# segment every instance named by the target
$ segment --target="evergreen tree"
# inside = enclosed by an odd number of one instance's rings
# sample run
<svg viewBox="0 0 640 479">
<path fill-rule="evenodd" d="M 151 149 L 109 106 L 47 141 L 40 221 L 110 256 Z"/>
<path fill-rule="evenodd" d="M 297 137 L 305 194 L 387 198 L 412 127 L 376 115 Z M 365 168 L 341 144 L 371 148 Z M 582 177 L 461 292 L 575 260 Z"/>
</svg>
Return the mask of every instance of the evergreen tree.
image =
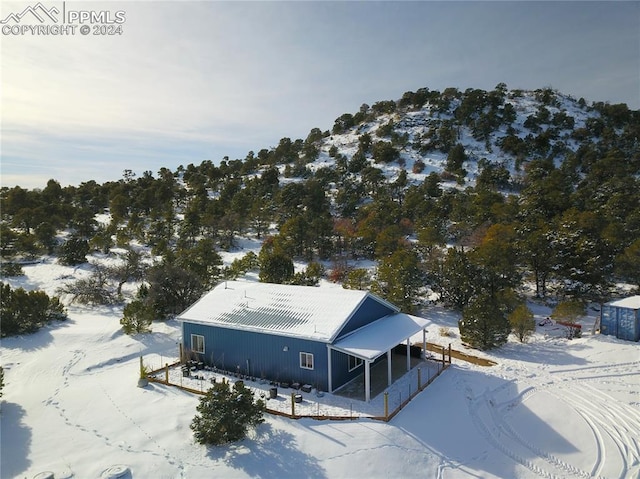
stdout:
<svg viewBox="0 0 640 479">
<path fill-rule="evenodd" d="M 496 299 L 485 293 L 482 293 L 471 298 L 468 305 L 463 310 L 462 317 L 459 321 L 459 328 L 462 341 L 472 347 L 484 350 L 492 349 L 500 346 L 507 342 L 508 336 L 511 330 L 510 324 Z"/>
<path fill-rule="evenodd" d="M 467 156 L 463 145 L 458 143 L 449 151 L 446 162 L 446 171 L 455 175 L 460 176 L 465 176 L 466 172 L 463 168 L 463 163 L 467 160 Z"/>
<path fill-rule="evenodd" d="M 138 294 L 138 298 L 125 306 L 123 312 L 123 316 L 120 320 L 124 333 L 129 335 L 137 333 L 146 333 L 151 331 L 150 327 L 155 317 L 155 311 L 152 305 L 145 300 L 147 288 L 142 286 Z"/>
<path fill-rule="evenodd" d="M 202 296 L 206 289 L 198 276 L 194 273 L 170 262 L 165 262 L 150 268 L 147 278 L 149 284 L 148 301 L 153 308 L 157 319 L 163 319 L 180 313 Z"/>
<path fill-rule="evenodd" d="M 434 287 L 439 294 L 442 300 L 447 304 L 461 311 L 465 307 L 466 307 L 470 299 L 474 294 L 477 288 L 476 281 L 478 274 L 476 268 L 470 261 L 467 253 L 461 248 L 450 248 L 440 266 L 440 270 L 434 273 L 436 279 Z"/>
<path fill-rule="evenodd" d="M 637 239 L 622 252 L 616 259 L 616 270 L 621 276 L 639 288 L 640 288 L 640 239 Z"/>
<path fill-rule="evenodd" d="M 347 289 L 362 290 L 366 290 L 370 287 L 371 283 L 371 277 L 367 269 L 361 268 L 355 268 L 348 272 L 346 278 L 342 284 L 343 288 Z"/>
<path fill-rule="evenodd" d="M 291 257 L 283 253 L 278 251 L 270 253 L 263 253 L 261 250 L 260 259 L 260 269 L 259 278 L 261 282 L 282 284 L 290 282 L 293 278 L 294 274 L 294 266 Z"/>
<path fill-rule="evenodd" d="M 396 251 L 392 254 L 381 261 L 377 272 L 376 279 L 372 285 L 371 289 L 375 293 L 399 307 L 403 311 L 409 313 L 413 313 L 416 309 L 419 303 L 419 293 L 423 283 L 417 255 L 412 251 L 404 248 Z"/>
<path fill-rule="evenodd" d="M 61 263 L 72 266 L 78 265 L 87 262 L 86 256 L 89 252 L 89 247 L 88 243 L 85 239 L 78 237 L 71 237 L 63 244 L 59 258 Z"/>
<path fill-rule="evenodd" d="M 265 403 L 262 399 L 254 400 L 254 393 L 240 381 L 236 382 L 231 389 L 229 382 L 224 381 L 215 383 L 201 400 L 196 408 L 198 414 L 192 420 L 190 427 L 197 443 L 207 445 L 222 445 L 238 441 L 245 438 L 250 428 L 254 428 L 264 422 L 263 415 L 265 408 Z"/>
</svg>

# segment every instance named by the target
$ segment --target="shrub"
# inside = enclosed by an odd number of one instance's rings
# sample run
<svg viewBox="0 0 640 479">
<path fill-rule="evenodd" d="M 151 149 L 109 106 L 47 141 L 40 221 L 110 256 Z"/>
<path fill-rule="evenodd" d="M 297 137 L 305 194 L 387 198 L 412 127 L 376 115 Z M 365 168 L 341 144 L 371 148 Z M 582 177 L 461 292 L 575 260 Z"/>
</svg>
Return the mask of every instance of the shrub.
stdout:
<svg viewBox="0 0 640 479">
<path fill-rule="evenodd" d="M 578 325 L 572 326 L 580 317 L 586 315 L 586 308 L 583 302 L 575 299 L 560 302 L 554 309 L 551 314 L 551 318 L 559 322 L 564 323 L 565 329 L 565 338 L 570 339 L 581 337 L 581 329 Z"/>
<path fill-rule="evenodd" d="M 194 417 L 190 426 L 194 434 L 196 442 L 207 445 L 221 445 L 238 441 L 245 438 L 249 430 L 264 422 L 263 415 L 265 408 L 265 402 L 260 399 L 254 401 L 253 392 L 241 382 L 236 382 L 232 388 L 227 381 L 214 384 L 200 401 L 196 409 L 199 414 Z"/>
<path fill-rule="evenodd" d="M 439 335 L 442 337 L 449 337 L 453 336 L 453 334 L 449 328 L 445 327 L 440 327 L 439 330 Z"/>
<path fill-rule="evenodd" d="M 34 333 L 41 327 L 55 320 L 62 321 L 67 319 L 66 311 L 57 297 L 50 297 L 42 291 L 26 291 L 22 288 L 12 290 L 8 284 L 2 284 L 0 297 L 1 301 L 0 315 L 2 319 L 0 323 L 0 336 L 4 337 L 14 335 Z"/>
<path fill-rule="evenodd" d="M 529 308 L 523 304 L 516 308 L 513 312 L 508 315 L 508 319 L 512 329 L 512 331 L 518 338 L 520 342 L 525 343 L 535 330 L 535 322 L 533 314 Z"/>
<path fill-rule="evenodd" d="M 0 276 L 5 277 L 12 277 L 23 276 L 24 274 L 23 270 L 20 264 L 16 263 L 8 262 L 10 263 L 2 263 L 0 266 Z"/>
<path fill-rule="evenodd" d="M 413 168 L 412 166 L 412 171 L 414 174 L 418 174 L 423 172 L 426 166 L 423 160 L 419 159 L 414 162 Z"/>
</svg>

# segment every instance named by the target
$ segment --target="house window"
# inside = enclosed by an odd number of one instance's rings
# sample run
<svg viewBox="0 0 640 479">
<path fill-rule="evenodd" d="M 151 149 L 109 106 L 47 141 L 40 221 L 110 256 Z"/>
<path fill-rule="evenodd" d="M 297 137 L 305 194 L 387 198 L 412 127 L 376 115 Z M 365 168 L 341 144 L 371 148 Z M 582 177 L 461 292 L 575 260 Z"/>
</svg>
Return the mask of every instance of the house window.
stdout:
<svg viewBox="0 0 640 479">
<path fill-rule="evenodd" d="M 192 334 L 191 337 L 191 348 L 193 352 L 197 353 L 204 354 L 205 350 L 204 336 Z"/>
<path fill-rule="evenodd" d="M 354 356 L 349 355 L 348 358 L 348 365 L 349 371 L 352 371 L 362 365 L 363 361 L 362 359 Z"/>
<path fill-rule="evenodd" d="M 313 362 L 313 354 L 309 353 L 301 352 L 300 355 L 300 367 L 304 369 L 308 369 L 312 370 L 314 369 Z"/>
</svg>

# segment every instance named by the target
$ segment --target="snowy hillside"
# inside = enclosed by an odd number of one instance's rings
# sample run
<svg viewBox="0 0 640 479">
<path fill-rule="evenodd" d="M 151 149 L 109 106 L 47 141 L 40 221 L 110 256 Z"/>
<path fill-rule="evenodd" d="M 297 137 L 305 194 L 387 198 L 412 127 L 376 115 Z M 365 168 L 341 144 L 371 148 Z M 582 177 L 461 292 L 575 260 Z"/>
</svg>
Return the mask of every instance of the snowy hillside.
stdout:
<svg viewBox="0 0 640 479">
<path fill-rule="evenodd" d="M 640 478 L 640 350 L 637 344 L 588 333 L 597 313 L 593 310 L 581 321 L 587 333 L 583 338 L 566 341 L 555 326 L 540 326 L 528 345 L 511 340 L 506 346 L 486 356 L 499 364 L 488 368 L 457 361 L 388 423 L 367 419 L 345 422 L 293 420 L 269 416 L 255 436 L 235 445 L 208 449 L 194 443 L 189 426 L 199 398 L 174 388 L 153 384 L 145 388 L 136 387 L 139 355 L 159 363 L 176 356 L 179 327 L 174 321 L 155 323 L 151 335 L 124 336 L 119 323 L 122 308 L 69 306 L 70 320 L 45 328 L 33 335 L 3 339 L 0 351 L 6 374 L 1 416 L 1 478 L 206 478 L 391 478 L 570 478 L 575 477 Z M 44 262 L 24 267 L 25 277 L 11 279 L 12 286 L 35 286 L 54 293 L 61 278 L 76 274 L 72 268 Z M 455 314 L 433 306 L 420 312 L 433 323 L 427 339 L 461 349 Z M 538 320 L 547 316 L 550 310 L 540 304 L 530 304 Z M 452 336 L 442 338 L 439 327 L 448 328 Z"/>
<path fill-rule="evenodd" d="M 391 143 L 399 152 L 399 160 L 386 164 L 375 161 L 370 152 L 365 155 L 369 164 L 384 170 L 387 177 L 393 179 L 401 169 L 406 169 L 413 181 L 420 182 L 432 172 L 440 174 L 446 170 L 447 153 L 454 144 L 461 144 L 464 148 L 467 158 L 463 166 L 466 171 L 466 182 L 473 185 L 480 169 L 479 160 L 492 164 L 504 166 L 514 178 L 521 175 L 524 156 L 529 158 L 551 156 L 559 164 L 568 153 L 577 151 L 585 135 L 590 136 L 603 121 L 600 113 L 595 109 L 571 97 L 549 89 L 531 91 L 509 90 L 498 88 L 490 93 L 481 90 L 430 92 L 423 96 L 424 104 L 411 104 L 403 98 L 396 101 L 377 102 L 373 106 L 363 105 L 359 114 L 346 114 L 338 118 L 332 132 L 326 132 L 320 144 L 318 159 L 306 166 L 312 171 L 325 167 L 336 167 L 335 154 L 330 154 L 333 147 L 349 161 L 357 154 L 361 137 L 367 133 L 373 142 L 382 141 Z M 424 170 L 416 174 L 415 169 L 416 162 L 424 163 Z"/>
</svg>

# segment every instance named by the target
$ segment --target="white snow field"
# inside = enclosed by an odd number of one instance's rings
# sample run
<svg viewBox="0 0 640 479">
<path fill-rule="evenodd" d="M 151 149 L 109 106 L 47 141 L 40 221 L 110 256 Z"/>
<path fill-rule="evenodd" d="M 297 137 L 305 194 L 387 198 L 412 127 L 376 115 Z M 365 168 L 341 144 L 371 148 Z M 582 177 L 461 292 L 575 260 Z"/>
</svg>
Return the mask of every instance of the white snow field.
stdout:
<svg viewBox="0 0 640 479">
<path fill-rule="evenodd" d="M 122 334 L 119 322 L 121 308 L 91 308 L 72 305 L 68 308 L 70 320 L 47 327 L 32 335 L 3 339 L 0 350 L 5 379 L 1 409 L 1 478 L 9 478 L 233 478 L 475 478 L 640 478 L 640 344 L 589 333 L 597 312 L 583 320 L 584 337 L 567 341 L 556 326 L 539 327 L 527 345 L 512 339 L 506 346 L 489 353 L 466 351 L 498 362 L 494 367 L 481 367 L 458 360 L 388 423 L 367 419 L 348 421 L 294 420 L 270 415 L 250 438 L 230 446 L 210 448 L 195 444 L 189 428 L 199 397 L 172 387 L 152 383 L 144 388 L 137 387 L 140 354 L 160 364 L 176 356 L 180 327 L 175 321 L 154 324 L 154 333 L 132 337 Z M 71 271 L 52 263 L 24 267 L 26 276 L 10 280 L 13 287 L 40 288 L 52 295 Z M 421 315 L 434 322 L 427 339 L 465 351 L 457 335 L 457 315 L 440 308 L 426 308 Z M 532 305 L 538 319 L 550 314 L 547 307 Z M 441 337 L 439 327 L 448 327 L 452 337 Z M 333 395 L 324 395 L 330 405 Z"/>
</svg>

